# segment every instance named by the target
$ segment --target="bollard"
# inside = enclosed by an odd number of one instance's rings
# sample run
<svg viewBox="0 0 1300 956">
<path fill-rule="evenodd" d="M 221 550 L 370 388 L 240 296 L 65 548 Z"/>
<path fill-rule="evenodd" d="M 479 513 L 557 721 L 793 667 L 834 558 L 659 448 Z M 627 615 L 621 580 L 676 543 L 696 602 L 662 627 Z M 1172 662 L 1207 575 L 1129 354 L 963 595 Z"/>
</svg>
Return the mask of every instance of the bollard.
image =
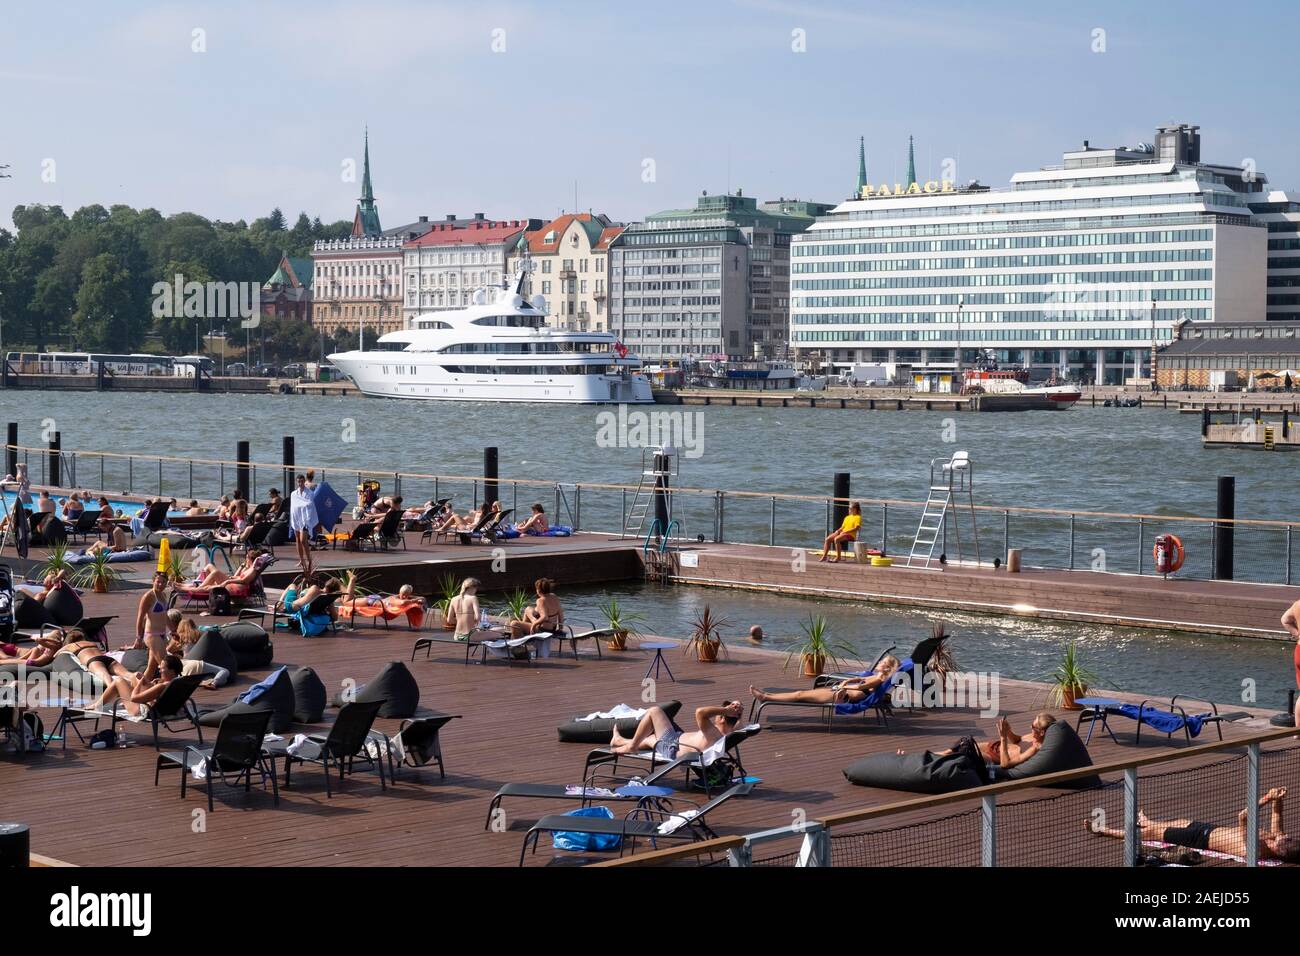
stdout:
<svg viewBox="0 0 1300 956">
<path fill-rule="evenodd" d="M 30 862 L 30 832 L 27 824 L 0 822 L 0 870 L 29 867 Z"/>
<path fill-rule="evenodd" d="M 48 484 L 53 487 L 61 486 L 60 452 L 61 448 L 61 432 L 55 431 L 49 441 L 49 447 L 48 456 L 49 460 L 48 471 Z"/>
<path fill-rule="evenodd" d="M 246 501 L 248 497 L 250 485 L 250 443 L 245 440 L 237 443 L 236 461 L 237 465 L 236 478 L 236 489 Z"/>
<path fill-rule="evenodd" d="M 18 456 L 18 424 L 14 422 L 9 422 L 7 428 L 6 459 L 6 474 L 15 475 L 17 470 Z"/>
<path fill-rule="evenodd" d="M 851 474 L 846 472 L 835 472 L 833 479 L 833 490 L 832 495 L 834 499 L 832 513 L 832 530 L 839 529 L 848 513 L 849 505 Z"/>
<path fill-rule="evenodd" d="M 653 465 L 655 474 L 654 495 L 654 503 L 655 523 L 658 527 L 661 538 L 667 535 L 669 522 L 669 484 L 668 480 L 669 468 L 668 456 L 661 452 L 654 454 Z"/>
<path fill-rule="evenodd" d="M 293 436 L 282 436 L 282 457 L 283 471 L 281 492 L 286 498 L 295 487 L 294 469 L 295 463 L 295 440 Z"/>
<path fill-rule="evenodd" d="M 1215 537 L 1213 578 L 1223 580 L 1233 580 L 1234 544 L 1233 538 L 1234 526 L 1230 521 L 1235 517 L 1235 477 L 1221 475 L 1218 479 L 1217 496 L 1217 518 L 1222 520 L 1215 525 L 1216 532 Z"/>
<path fill-rule="evenodd" d="M 1209 408 L 1205 406 L 1202 410 L 1201 433 L 1203 438 L 1207 437 L 1211 420 Z"/>
<path fill-rule="evenodd" d="M 483 503 L 490 506 L 492 502 L 498 500 L 498 448 L 494 446 L 484 448 L 484 478 Z"/>
</svg>

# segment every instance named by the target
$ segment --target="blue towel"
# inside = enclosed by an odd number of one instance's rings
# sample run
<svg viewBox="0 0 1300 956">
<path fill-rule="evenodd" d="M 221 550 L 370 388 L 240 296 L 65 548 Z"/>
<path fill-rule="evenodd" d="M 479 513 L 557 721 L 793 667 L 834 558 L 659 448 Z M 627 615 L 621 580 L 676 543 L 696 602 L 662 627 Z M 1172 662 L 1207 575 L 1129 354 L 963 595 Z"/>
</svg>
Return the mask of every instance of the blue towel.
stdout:
<svg viewBox="0 0 1300 956">
<path fill-rule="evenodd" d="M 1184 723 L 1192 737 L 1198 737 L 1209 714 L 1199 715 L 1188 715 L 1185 720 L 1182 714 L 1161 710 L 1152 706 L 1147 706 L 1140 709 L 1138 705 L 1126 704 L 1117 707 L 1111 707 L 1111 711 L 1146 724 L 1161 732 L 1167 733 L 1175 733 L 1184 729 Z"/>
<path fill-rule="evenodd" d="M 282 666 L 260 682 L 252 686 L 246 691 L 238 696 L 237 700 L 250 704 L 255 702 L 268 691 L 280 674 L 286 670 L 286 666 Z"/>
<path fill-rule="evenodd" d="M 891 693 L 901 674 L 913 672 L 914 664 L 910 657 L 901 662 L 899 667 L 891 679 L 887 681 L 861 701 L 847 704 L 836 704 L 835 713 L 841 715 L 850 715 L 862 712 L 880 706 Z M 874 673 L 873 668 L 859 672 L 856 676 L 868 676 Z"/>
<path fill-rule="evenodd" d="M 347 502 L 333 490 L 328 483 L 322 481 L 316 488 L 312 498 L 316 509 L 319 522 L 327 531 L 333 530 L 342 514 L 347 510 L 348 506 Z"/>
</svg>

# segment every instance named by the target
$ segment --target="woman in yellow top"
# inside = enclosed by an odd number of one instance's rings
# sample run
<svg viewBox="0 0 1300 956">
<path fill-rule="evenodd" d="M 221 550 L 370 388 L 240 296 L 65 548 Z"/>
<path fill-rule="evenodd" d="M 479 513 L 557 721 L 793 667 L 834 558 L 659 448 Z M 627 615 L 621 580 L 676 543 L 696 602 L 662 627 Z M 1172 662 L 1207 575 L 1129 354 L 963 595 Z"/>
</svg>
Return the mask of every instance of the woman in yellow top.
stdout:
<svg viewBox="0 0 1300 956">
<path fill-rule="evenodd" d="M 858 530 L 862 523 L 860 503 L 854 502 L 849 507 L 849 512 L 845 517 L 839 529 L 827 536 L 824 542 L 822 555 L 819 561 L 826 561 L 833 544 L 835 552 L 835 557 L 831 562 L 836 562 L 841 558 L 841 544 L 850 544 L 856 540 Z"/>
</svg>

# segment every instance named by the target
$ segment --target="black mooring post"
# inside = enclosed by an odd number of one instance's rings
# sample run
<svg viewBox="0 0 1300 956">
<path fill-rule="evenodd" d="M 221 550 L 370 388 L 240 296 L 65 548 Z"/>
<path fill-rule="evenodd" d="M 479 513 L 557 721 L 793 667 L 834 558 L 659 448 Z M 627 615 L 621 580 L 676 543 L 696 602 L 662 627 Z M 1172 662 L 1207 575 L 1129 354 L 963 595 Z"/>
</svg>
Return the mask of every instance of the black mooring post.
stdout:
<svg viewBox="0 0 1300 956">
<path fill-rule="evenodd" d="M 236 488 L 242 497 L 246 500 L 248 499 L 250 484 L 250 443 L 246 441 L 238 441 L 236 460 L 237 464 L 236 477 Z"/>
<path fill-rule="evenodd" d="M 294 471 L 295 461 L 295 445 L 293 436 L 282 436 L 282 456 L 283 470 L 281 494 L 287 497 L 295 487 Z"/>
<path fill-rule="evenodd" d="M 6 456 L 6 473 L 10 475 L 16 475 L 18 459 L 18 424 L 10 421 L 7 425 Z"/>
<path fill-rule="evenodd" d="M 1216 526 L 1213 578 L 1232 581 L 1234 574 L 1234 524 L 1228 522 L 1235 517 L 1235 478 L 1231 476 L 1220 476 L 1218 480 L 1217 493 L 1217 518 L 1222 520 Z"/>
<path fill-rule="evenodd" d="M 669 464 L 668 456 L 661 453 L 655 453 L 653 463 L 655 475 L 654 507 L 655 523 L 660 537 L 666 536 L 668 530 L 669 516 L 668 494 L 669 484 L 668 480 Z"/>
<path fill-rule="evenodd" d="M 1289 438 L 1289 416 L 1288 411 L 1284 409 L 1282 412 L 1282 419 L 1281 423 L 1282 429 L 1282 438 Z"/>
<path fill-rule="evenodd" d="M 27 824 L 18 823 L 0 822 L 0 869 L 8 870 L 18 868 L 27 868 L 30 864 L 30 833 Z"/>
<path fill-rule="evenodd" d="M 833 498 L 837 500 L 833 501 L 832 518 L 832 530 L 839 529 L 848 513 L 849 505 L 848 499 L 850 495 L 850 473 L 844 472 L 835 472 L 833 483 Z"/>
<path fill-rule="evenodd" d="M 1203 438 L 1207 437 L 1209 428 L 1211 421 L 1210 412 L 1208 406 L 1202 409 L 1201 433 Z"/>
<path fill-rule="evenodd" d="M 498 499 L 498 471 L 499 461 L 498 448 L 494 446 L 484 447 L 484 468 L 483 503 L 489 506 Z"/>
<path fill-rule="evenodd" d="M 61 432 L 55 431 L 50 438 L 48 456 L 49 460 L 48 475 L 48 484 L 53 487 L 61 486 L 60 460 L 61 456 Z"/>
</svg>

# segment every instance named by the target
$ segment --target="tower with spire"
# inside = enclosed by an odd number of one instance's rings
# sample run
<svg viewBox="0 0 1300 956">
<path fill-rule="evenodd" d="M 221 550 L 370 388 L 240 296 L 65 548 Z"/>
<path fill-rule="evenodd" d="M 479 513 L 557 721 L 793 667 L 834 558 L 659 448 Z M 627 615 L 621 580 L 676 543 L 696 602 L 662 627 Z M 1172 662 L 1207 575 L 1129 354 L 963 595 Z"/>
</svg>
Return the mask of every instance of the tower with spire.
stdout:
<svg viewBox="0 0 1300 956">
<path fill-rule="evenodd" d="M 379 216 L 373 193 L 368 152 L 368 127 L 365 136 L 362 192 L 358 202 L 351 234 L 355 238 L 379 236 L 382 232 Z"/>
<path fill-rule="evenodd" d="M 917 183 L 915 168 L 914 143 L 913 137 L 909 135 L 908 159 L 907 174 L 907 187 L 909 188 Z"/>
<path fill-rule="evenodd" d="M 856 190 L 854 194 L 855 198 L 861 198 L 863 194 L 863 190 L 867 183 L 866 155 L 865 154 L 865 138 L 863 135 L 860 139 L 859 159 Z"/>
</svg>

